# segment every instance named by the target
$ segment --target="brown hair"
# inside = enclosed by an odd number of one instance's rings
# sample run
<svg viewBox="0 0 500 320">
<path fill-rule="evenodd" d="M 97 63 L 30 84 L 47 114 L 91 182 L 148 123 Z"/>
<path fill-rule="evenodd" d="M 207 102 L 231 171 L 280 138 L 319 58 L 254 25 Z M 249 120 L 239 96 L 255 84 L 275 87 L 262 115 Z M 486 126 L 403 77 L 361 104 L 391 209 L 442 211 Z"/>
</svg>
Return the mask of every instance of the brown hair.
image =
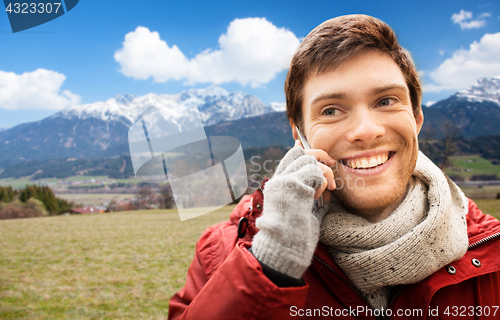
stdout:
<svg viewBox="0 0 500 320">
<path fill-rule="evenodd" d="M 408 51 L 401 47 L 393 30 L 384 22 L 374 17 L 363 15 L 347 15 L 328 20 L 313 29 L 302 42 L 293 57 L 285 83 L 285 88 L 287 112 L 287 117 L 301 128 L 302 124 L 302 104 L 303 88 L 306 80 L 315 70 L 317 74 L 329 71 L 339 66 L 342 62 L 355 55 L 371 49 L 375 49 L 389 54 L 397 64 L 402 72 L 408 87 L 414 115 L 416 119 L 420 111 L 422 91 L 415 66 Z"/>
</svg>

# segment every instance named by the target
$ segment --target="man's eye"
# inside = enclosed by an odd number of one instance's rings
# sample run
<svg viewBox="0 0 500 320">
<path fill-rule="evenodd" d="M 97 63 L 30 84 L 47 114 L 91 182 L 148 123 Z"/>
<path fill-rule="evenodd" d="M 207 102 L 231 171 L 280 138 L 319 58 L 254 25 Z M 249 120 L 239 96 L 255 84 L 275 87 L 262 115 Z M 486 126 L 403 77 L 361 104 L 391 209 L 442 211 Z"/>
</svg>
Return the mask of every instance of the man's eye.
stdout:
<svg viewBox="0 0 500 320">
<path fill-rule="evenodd" d="M 324 116 L 325 115 L 329 115 L 327 116 L 334 115 L 338 114 L 339 110 L 338 109 L 330 108 L 323 111 Z"/>
<path fill-rule="evenodd" d="M 391 103 L 393 99 L 387 98 L 380 100 L 378 104 L 380 106 L 386 106 L 391 105 Z"/>
</svg>

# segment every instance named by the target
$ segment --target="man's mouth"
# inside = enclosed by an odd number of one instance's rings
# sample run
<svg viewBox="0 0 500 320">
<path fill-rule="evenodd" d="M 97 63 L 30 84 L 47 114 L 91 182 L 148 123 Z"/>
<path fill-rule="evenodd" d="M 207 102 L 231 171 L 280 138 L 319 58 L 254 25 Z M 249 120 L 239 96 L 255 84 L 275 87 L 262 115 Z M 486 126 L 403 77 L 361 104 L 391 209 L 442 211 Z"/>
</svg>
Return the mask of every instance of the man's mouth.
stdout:
<svg viewBox="0 0 500 320">
<path fill-rule="evenodd" d="M 375 156 L 366 157 L 351 159 L 345 159 L 339 160 L 340 163 L 354 169 L 372 169 L 382 165 L 388 161 L 395 152 L 387 152 L 387 153 L 375 155 Z"/>
</svg>

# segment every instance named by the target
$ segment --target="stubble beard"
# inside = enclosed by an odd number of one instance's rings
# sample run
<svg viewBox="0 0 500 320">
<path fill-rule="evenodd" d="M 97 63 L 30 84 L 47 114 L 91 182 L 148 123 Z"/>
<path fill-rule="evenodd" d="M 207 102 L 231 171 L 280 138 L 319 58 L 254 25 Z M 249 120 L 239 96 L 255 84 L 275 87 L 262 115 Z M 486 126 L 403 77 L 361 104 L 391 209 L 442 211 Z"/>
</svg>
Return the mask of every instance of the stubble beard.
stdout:
<svg viewBox="0 0 500 320">
<path fill-rule="evenodd" d="M 400 168 L 394 176 L 392 181 L 387 185 L 368 185 L 367 182 L 364 188 L 358 189 L 355 185 L 354 189 L 345 187 L 341 189 L 334 190 L 333 193 L 351 213 L 363 217 L 369 221 L 379 221 L 386 218 L 397 206 L 405 197 L 408 184 L 414 172 L 418 156 L 418 141 L 415 137 L 414 142 L 414 147 L 411 151 L 411 156 L 409 160 L 409 164 L 405 166 L 405 159 L 400 159 Z M 348 180 L 353 180 L 347 173 L 339 176 L 346 187 Z M 388 212 L 386 211 L 392 209 Z"/>
</svg>

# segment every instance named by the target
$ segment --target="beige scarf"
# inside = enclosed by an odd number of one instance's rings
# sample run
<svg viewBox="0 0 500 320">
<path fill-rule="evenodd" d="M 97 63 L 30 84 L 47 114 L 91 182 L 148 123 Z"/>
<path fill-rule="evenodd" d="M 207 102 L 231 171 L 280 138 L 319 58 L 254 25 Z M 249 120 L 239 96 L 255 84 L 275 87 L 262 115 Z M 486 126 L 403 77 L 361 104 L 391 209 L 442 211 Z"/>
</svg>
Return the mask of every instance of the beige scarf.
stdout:
<svg viewBox="0 0 500 320">
<path fill-rule="evenodd" d="M 468 209 L 467 199 L 461 190 L 435 165 L 420 151 L 416 167 L 403 201 L 387 219 L 376 223 L 371 223 L 360 217 L 351 213 L 337 201 L 333 201 L 329 212 L 322 221 L 320 233 L 320 241 L 327 245 L 332 258 L 371 304 L 378 309 L 388 306 L 390 287 L 402 284 L 411 284 L 421 281 L 439 269 L 464 255 L 468 246 L 466 216 Z"/>
</svg>

